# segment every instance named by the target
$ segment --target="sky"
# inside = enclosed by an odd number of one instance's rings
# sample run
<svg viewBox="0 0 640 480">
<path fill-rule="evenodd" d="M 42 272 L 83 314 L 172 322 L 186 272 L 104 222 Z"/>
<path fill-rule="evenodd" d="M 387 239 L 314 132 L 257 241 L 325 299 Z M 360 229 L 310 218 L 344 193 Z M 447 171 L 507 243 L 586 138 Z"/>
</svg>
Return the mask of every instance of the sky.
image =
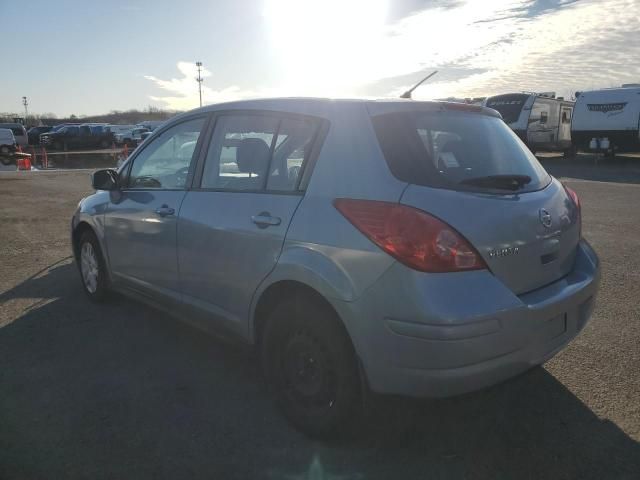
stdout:
<svg viewBox="0 0 640 480">
<path fill-rule="evenodd" d="M 59 116 L 95 114 L 151 106 L 184 111 L 199 106 L 195 61 L 204 63 L 203 104 L 247 98 L 282 96 L 358 97 L 396 97 L 432 70 L 439 73 L 413 94 L 416 99 L 483 96 L 518 91 L 555 92 L 568 98 L 576 91 L 640 82 L 640 0 L 191 0 L 69 1 L 32 0 L 28 2 L 0 0 L 0 15 L 5 43 L 0 64 L 0 112 L 23 112 L 21 97 L 28 96 L 30 114 L 52 112 Z"/>
</svg>

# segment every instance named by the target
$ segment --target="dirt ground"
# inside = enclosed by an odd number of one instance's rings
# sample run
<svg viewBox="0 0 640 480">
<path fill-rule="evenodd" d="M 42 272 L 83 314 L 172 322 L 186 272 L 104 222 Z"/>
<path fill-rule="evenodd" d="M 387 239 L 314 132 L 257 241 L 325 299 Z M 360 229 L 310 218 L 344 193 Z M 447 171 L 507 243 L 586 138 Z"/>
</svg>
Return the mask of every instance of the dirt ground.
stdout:
<svg viewBox="0 0 640 480">
<path fill-rule="evenodd" d="M 0 479 L 248 478 L 283 479 L 323 478 L 342 479 L 430 478 L 517 479 L 638 479 L 640 474 L 640 202 L 640 173 L 634 164 L 599 164 L 546 160 L 549 171 L 566 179 L 582 198 L 584 233 L 601 257 L 603 272 L 601 290 L 592 320 L 580 336 L 542 368 L 482 392 L 442 401 L 386 400 L 372 418 L 363 436 L 333 444 L 311 441 L 288 426 L 272 407 L 252 357 L 150 308 L 119 298 L 104 306 L 91 305 L 81 291 L 78 275 L 70 257 L 69 221 L 79 199 L 90 192 L 87 171 L 0 173 L 0 464 Z"/>
</svg>

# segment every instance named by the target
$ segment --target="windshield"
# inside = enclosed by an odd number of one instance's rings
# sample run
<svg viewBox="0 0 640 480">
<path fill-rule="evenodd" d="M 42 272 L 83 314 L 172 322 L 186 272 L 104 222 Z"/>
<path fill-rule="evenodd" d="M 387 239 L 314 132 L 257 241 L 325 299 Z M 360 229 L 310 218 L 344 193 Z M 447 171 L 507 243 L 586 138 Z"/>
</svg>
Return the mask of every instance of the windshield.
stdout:
<svg viewBox="0 0 640 480">
<path fill-rule="evenodd" d="M 525 94 L 509 94 L 507 95 L 502 95 L 488 98 L 486 104 L 487 107 L 497 110 L 502 116 L 504 121 L 509 124 L 517 121 L 524 105 L 529 96 Z"/>
<path fill-rule="evenodd" d="M 404 112 L 375 116 L 372 120 L 381 148 L 392 172 L 401 180 L 433 187 L 466 190 L 516 191 L 521 192 L 538 190 L 545 187 L 550 181 L 549 176 L 533 155 L 503 121 L 498 118 L 485 115 L 453 112 Z"/>
</svg>

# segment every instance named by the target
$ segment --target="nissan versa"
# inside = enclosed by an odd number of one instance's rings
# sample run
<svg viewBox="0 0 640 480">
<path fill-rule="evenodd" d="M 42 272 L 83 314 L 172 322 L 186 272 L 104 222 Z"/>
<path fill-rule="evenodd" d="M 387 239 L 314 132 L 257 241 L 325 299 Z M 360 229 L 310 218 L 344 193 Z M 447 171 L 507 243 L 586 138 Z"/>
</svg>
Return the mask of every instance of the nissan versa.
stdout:
<svg viewBox="0 0 640 480">
<path fill-rule="evenodd" d="M 480 389 L 514 376 L 551 358 L 584 328 L 593 308 L 599 277 L 599 259 L 581 235 L 580 203 L 576 193 L 549 175 L 493 109 L 441 102 L 298 99 L 271 99 L 218 104 L 182 114 L 155 131 L 118 170 L 97 170 L 92 179 L 96 192 L 81 201 L 72 220 L 73 249 L 86 294 L 94 301 L 104 300 L 109 290 L 118 290 L 162 308 L 202 328 L 256 345 L 267 382 L 283 414 L 300 429 L 312 435 L 330 435 L 345 429 L 362 411 L 362 396 L 368 392 L 440 398 Z"/>
</svg>

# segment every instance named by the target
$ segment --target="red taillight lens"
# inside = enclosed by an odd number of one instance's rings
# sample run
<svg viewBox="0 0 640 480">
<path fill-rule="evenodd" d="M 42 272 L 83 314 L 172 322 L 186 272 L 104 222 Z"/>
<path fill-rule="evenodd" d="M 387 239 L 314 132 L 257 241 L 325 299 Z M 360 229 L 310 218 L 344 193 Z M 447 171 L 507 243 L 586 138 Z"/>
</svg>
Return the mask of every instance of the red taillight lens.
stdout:
<svg viewBox="0 0 640 480">
<path fill-rule="evenodd" d="M 442 221 L 418 209 L 394 203 L 367 200 L 335 199 L 334 205 L 352 224 L 380 248 L 410 268 L 426 272 L 449 272 L 483 269 L 487 266 L 475 249 L 454 229 Z"/>
<path fill-rule="evenodd" d="M 577 221 L 579 224 L 579 233 L 581 238 L 581 204 L 579 198 L 577 194 L 574 190 L 567 186 L 563 184 L 563 186 L 567 194 L 571 199 L 576 208 L 577 212 Z"/>
<path fill-rule="evenodd" d="M 574 190 L 569 187 L 565 185 L 563 185 L 565 189 L 565 190 L 579 211 L 581 210 L 581 207 L 579 198 L 577 194 Z"/>
</svg>

